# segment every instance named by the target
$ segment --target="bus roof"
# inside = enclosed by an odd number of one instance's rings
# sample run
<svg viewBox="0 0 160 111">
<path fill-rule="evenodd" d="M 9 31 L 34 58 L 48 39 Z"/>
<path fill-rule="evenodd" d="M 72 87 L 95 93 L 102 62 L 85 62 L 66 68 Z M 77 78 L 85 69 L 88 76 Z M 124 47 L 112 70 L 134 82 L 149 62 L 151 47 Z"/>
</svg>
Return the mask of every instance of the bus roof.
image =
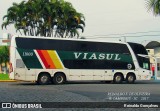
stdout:
<svg viewBox="0 0 160 111">
<path fill-rule="evenodd" d="M 59 38 L 51 37 L 47 37 L 33 36 L 16 36 L 16 35 L 12 37 L 17 38 L 17 37 L 24 38 L 28 38 L 41 39 L 49 39 L 54 40 L 52 39 L 59 40 L 65 40 L 76 41 L 80 41 L 93 42 L 101 42 L 105 43 L 106 42 L 110 43 L 114 43 L 127 44 L 127 42 L 117 41 L 111 41 L 101 40 L 95 39 L 97 40 L 86 39 L 82 39 L 68 38 Z"/>
</svg>

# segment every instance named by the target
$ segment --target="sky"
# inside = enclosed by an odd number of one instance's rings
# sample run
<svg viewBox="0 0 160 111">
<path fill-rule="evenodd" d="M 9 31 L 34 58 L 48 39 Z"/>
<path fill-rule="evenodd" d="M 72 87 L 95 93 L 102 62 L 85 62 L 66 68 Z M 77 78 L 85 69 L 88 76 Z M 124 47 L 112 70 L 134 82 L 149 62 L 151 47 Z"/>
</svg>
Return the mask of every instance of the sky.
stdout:
<svg viewBox="0 0 160 111">
<path fill-rule="evenodd" d="M 126 40 L 126 41 L 142 43 L 146 41 L 155 40 L 159 40 L 160 42 L 160 16 L 155 17 L 151 11 L 149 12 L 146 7 L 146 0 L 93 0 L 65 0 L 71 2 L 75 9 L 79 12 L 83 13 L 85 17 L 85 21 L 86 25 L 84 31 L 84 33 L 79 33 L 82 35 L 79 35 L 88 39 L 95 39 L 114 40 L 119 40 L 121 39 L 122 41 Z M 19 3 L 23 0 L 1 0 L 0 3 L 1 10 L 0 15 L 0 24 L 2 24 L 2 20 L 3 16 L 7 13 L 7 9 L 12 5 L 13 2 Z M 2 37 L 4 32 L 5 33 L 10 33 L 13 35 L 18 35 L 15 31 L 14 27 L 13 26 L 9 26 L 7 30 L 0 30 L 0 37 Z"/>
</svg>

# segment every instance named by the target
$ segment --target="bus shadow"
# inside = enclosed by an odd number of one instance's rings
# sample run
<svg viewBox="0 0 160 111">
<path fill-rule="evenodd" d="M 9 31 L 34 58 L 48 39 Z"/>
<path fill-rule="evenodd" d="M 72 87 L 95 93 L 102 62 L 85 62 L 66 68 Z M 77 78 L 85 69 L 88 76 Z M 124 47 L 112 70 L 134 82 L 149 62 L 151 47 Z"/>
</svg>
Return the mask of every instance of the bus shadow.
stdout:
<svg viewBox="0 0 160 111">
<path fill-rule="evenodd" d="M 60 84 L 63 85 L 68 85 L 83 84 L 100 84 L 115 85 L 131 85 L 146 84 L 160 84 L 160 80 L 150 80 L 146 81 L 135 81 L 135 83 L 131 84 L 126 83 L 125 81 L 120 84 L 116 84 L 111 81 L 95 81 L 97 82 L 93 81 L 95 82 L 91 81 L 92 82 L 88 81 L 84 81 L 78 82 L 80 81 L 76 82 L 75 81 L 73 82 L 67 82 L 64 84 Z M 18 85 L 33 86 L 39 86 L 41 85 L 35 82 L 24 82 L 20 81 L 22 82 L 17 82 L 11 85 Z M 55 85 L 57 84 L 49 83 L 51 84 L 46 84 L 49 85 Z"/>
<path fill-rule="evenodd" d="M 84 81 L 86 82 L 81 81 L 83 82 L 67 82 L 64 84 L 59 84 L 62 85 L 67 85 L 80 84 L 112 84 L 112 82 L 111 81 L 99 82 L 92 82 L 94 81 L 90 82 Z M 18 82 L 12 85 L 29 85 L 27 86 L 32 85 L 41 85 L 35 82 Z M 57 85 L 53 83 L 48 83 L 50 84 L 46 84 L 49 85 Z"/>
</svg>

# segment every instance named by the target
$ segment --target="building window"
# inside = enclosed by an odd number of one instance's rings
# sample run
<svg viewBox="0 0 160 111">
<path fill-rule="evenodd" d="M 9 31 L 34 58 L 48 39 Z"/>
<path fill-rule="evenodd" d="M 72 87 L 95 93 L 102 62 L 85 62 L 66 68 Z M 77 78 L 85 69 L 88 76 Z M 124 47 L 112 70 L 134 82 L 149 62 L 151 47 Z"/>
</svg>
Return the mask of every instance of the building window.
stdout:
<svg viewBox="0 0 160 111">
<path fill-rule="evenodd" d="M 147 50 L 148 53 L 150 53 L 150 50 Z"/>
</svg>

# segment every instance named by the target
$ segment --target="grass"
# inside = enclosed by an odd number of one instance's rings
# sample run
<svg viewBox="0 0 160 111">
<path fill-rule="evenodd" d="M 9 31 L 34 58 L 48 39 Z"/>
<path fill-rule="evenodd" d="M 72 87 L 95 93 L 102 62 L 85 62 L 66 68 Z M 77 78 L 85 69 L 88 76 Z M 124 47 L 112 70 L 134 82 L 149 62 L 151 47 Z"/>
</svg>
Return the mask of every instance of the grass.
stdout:
<svg viewBox="0 0 160 111">
<path fill-rule="evenodd" d="M 0 74 L 0 80 L 10 80 L 9 77 L 9 75 L 7 74 Z"/>
</svg>

